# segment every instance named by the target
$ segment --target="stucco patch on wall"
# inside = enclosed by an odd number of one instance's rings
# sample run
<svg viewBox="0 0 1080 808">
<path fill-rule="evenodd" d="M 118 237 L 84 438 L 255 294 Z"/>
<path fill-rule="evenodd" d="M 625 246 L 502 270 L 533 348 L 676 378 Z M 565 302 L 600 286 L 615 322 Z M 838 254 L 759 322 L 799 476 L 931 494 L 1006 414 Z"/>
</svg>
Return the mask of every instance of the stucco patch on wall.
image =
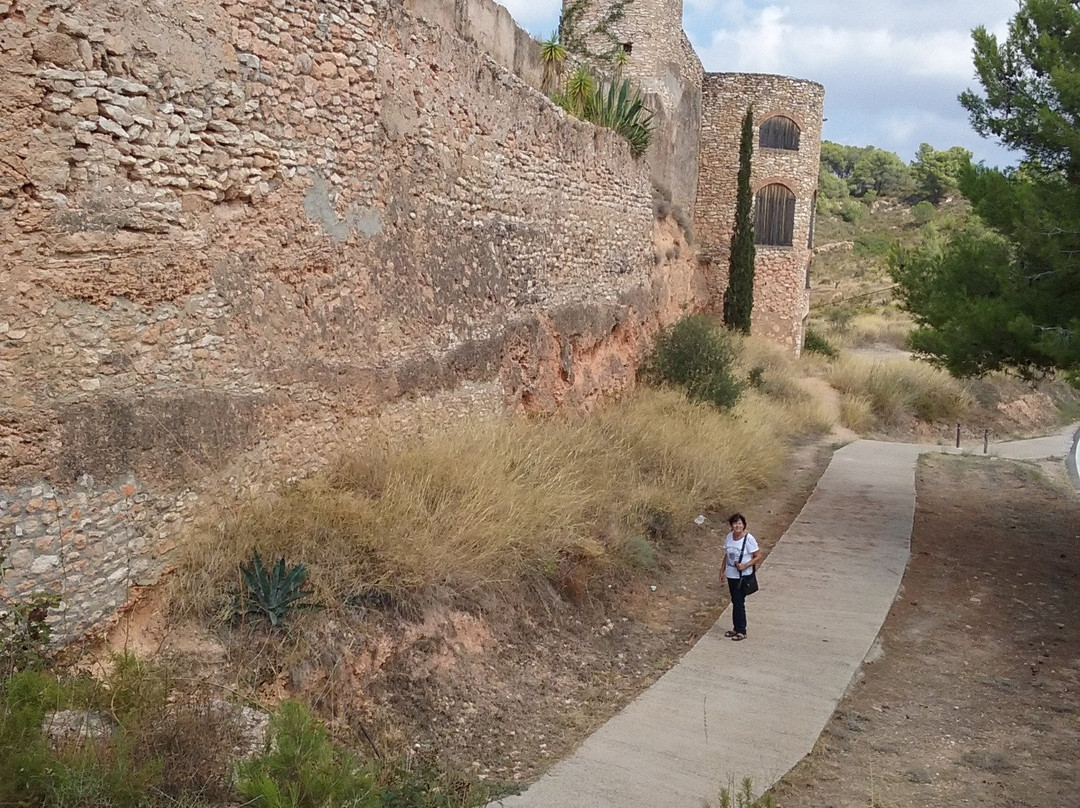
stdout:
<svg viewBox="0 0 1080 808">
<path fill-rule="evenodd" d="M 358 234 L 369 239 L 381 233 L 383 229 L 382 216 L 374 209 L 352 208 L 340 217 L 334 207 L 334 200 L 331 196 L 331 189 L 326 179 L 316 172 L 310 189 L 305 196 L 303 206 L 305 213 L 314 221 L 322 225 L 335 242 L 346 241 L 351 235 Z"/>
</svg>

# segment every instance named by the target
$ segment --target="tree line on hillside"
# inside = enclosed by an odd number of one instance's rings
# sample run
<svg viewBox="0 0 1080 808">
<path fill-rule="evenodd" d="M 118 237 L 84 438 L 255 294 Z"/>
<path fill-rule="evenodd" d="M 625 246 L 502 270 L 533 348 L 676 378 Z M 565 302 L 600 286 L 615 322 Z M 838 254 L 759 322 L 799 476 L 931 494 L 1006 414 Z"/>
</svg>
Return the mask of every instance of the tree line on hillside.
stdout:
<svg viewBox="0 0 1080 808">
<path fill-rule="evenodd" d="M 971 152 L 957 145 L 940 151 L 926 143 L 921 144 L 914 160 L 909 165 L 893 152 L 871 146 L 857 147 L 826 141 L 822 143 L 819 179 L 819 199 L 824 208 L 836 212 L 851 222 L 860 212 L 851 200 L 867 201 L 881 197 L 895 197 L 928 201 L 935 205 L 958 190 L 961 176 L 971 162 Z"/>
<path fill-rule="evenodd" d="M 922 244 L 912 248 L 894 247 L 889 266 L 902 305 L 915 317 L 915 328 L 908 339 L 911 349 L 957 376 L 971 377 L 1002 370 L 1033 382 L 1059 373 L 1080 388 L 1080 3 L 1075 0 L 1022 0 L 1003 40 L 980 26 L 973 31 L 973 57 L 981 92 L 968 90 L 959 97 L 977 134 L 995 139 L 1021 155 L 1018 165 L 1003 170 L 972 164 L 969 151 L 957 146 L 940 152 L 924 142 L 910 165 L 895 154 L 872 146 L 854 147 L 828 142 L 822 144 L 818 207 L 853 222 L 867 212 L 865 202 L 884 196 L 915 202 L 915 218 L 955 193 L 967 198 L 971 213 L 955 231 L 928 227 Z"/>
</svg>

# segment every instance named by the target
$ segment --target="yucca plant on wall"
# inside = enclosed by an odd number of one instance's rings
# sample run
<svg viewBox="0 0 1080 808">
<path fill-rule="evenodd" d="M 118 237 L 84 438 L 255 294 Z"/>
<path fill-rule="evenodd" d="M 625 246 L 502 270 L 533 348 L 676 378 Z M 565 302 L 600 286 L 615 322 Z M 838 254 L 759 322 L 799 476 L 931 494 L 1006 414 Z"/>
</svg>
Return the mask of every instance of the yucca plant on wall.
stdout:
<svg viewBox="0 0 1080 808">
<path fill-rule="evenodd" d="M 631 152 L 636 156 L 645 152 L 651 142 L 653 128 L 652 123 L 653 113 L 645 104 L 644 98 L 639 91 L 632 89 L 630 79 L 626 78 L 621 81 L 614 81 L 596 88 L 588 105 L 587 119 L 596 124 L 610 128 L 622 135 L 630 143 Z"/>
<path fill-rule="evenodd" d="M 589 113 L 589 104 L 595 93 L 597 85 L 596 80 L 591 71 L 586 66 L 580 66 L 568 76 L 562 92 L 554 94 L 552 98 L 559 106 L 574 116 L 584 120 L 591 120 Z"/>
<path fill-rule="evenodd" d="M 645 152 L 651 142 L 653 112 L 649 110 L 640 92 L 632 88 L 630 79 L 615 80 L 607 83 L 599 83 L 588 67 L 580 66 L 567 78 L 563 91 L 552 94 L 552 100 L 570 114 L 594 124 L 612 129 L 624 137 L 630 145 L 632 154 L 638 156 Z"/>
<path fill-rule="evenodd" d="M 564 70 L 567 53 L 566 47 L 562 44 L 559 32 L 555 31 L 547 40 L 540 43 L 540 53 L 543 70 L 542 81 L 543 91 L 550 96 L 559 85 Z"/>
</svg>

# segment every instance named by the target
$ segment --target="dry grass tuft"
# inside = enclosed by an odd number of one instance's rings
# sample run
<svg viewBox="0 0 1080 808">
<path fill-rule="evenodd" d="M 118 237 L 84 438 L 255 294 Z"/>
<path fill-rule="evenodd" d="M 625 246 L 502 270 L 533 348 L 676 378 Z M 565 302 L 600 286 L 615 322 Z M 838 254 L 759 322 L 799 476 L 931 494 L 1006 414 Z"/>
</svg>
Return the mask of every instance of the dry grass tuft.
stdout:
<svg viewBox="0 0 1080 808">
<path fill-rule="evenodd" d="M 799 360 L 793 356 L 789 350 L 776 343 L 757 336 L 746 336 L 736 333 L 732 333 L 732 338 L 736 340 L 737 349 L 736 353 L 738 366 L 745 371 L 755 367 L 764 367 L 768 372 L 798 375 Z"/>
<path fill-rule="evenodd" d="M 856 393 L 842 397 L 840 405 L 840 418 L 842 425 L 857 433 L 861 433 L 870 429 L 874 423 L 873 402 L 866 396 Z"/>
<path fill-rule="evenodd" d="M 887 346 L 899 349 L 906 349 L 908 335 L 913 325 L 910 315 L 892 306 L 884 306 L 876 310 L 857 313 L 849 309 L 839 308 L 825 310 L 824 316 L 815 316 L 812 325 L 832 344 L 839 348 L 862 348 L 876 346 Z"/>
<path fill-rule="evenodd" d="M 869 425 L 868 420 L 872 414 L 873 423 L 884 426 L 895 425 L 911 419 L 927 422 L 955 420 L 965 415 L 974 406 L 974 400 L 964 385 L 944 371 L 914 360 L 877 360 L 848 356 L 833 364 L 828 371 L 828 381 L 848 399 L 842 403 L 843 422 L 850 428 L 858 430 L 857 424 Z"/>
<path fill-rule="evenodd" d="M 857 310 L 840 306 L 815 311 L 809 326 L 838 348 L 866 348 L 884 346 L 900 349 L 907 349 L 907 336 L 912 330 L 913 322 L 908 313 L 894 306 L 886 304 L 874 309 Z"/>
<path fill-rule="evenodd" d="M 901 349 L 906 348 L 908 336 L 912 328 L 912 321 L 909 315 L 892 309 L 885 309 L 883 312 L 856 316 L 851 323 L 849 338 L 851 347 L 861 347 L 877 345 L 885 345 Z"/>
<path fill-rule="evenodd" d="M 643 541 L 655 541 L 703 509 L 733 506 L 777 472 L 790 435 L 821 426 L 813 407 L 751 390 L 731 413 L 688 401 L 674 392 L 642 390 L 634 397 L 586 417 L 488 422 L 396 448 L 372 447 L 341 457 L 323 472 L 269 496 L 236 503 L 214 514 L 184 542 L 170 594 L 175 609 L 207 615 L 228 614 L 238 587 L 237 570 L 256 550 L 266 559 L 284 556 L 289 564 L 304 563 L 310 568 L 309 582 L 322 604 L 339 605 L 373 597 L 403 599 L 441 586 L 465 593 L 493 584 L 515 584 L 540 576 L 552 580 L 565 560 L 585 561 L 596 568 L 629 568 L 651 560 Z"/>
</svg>

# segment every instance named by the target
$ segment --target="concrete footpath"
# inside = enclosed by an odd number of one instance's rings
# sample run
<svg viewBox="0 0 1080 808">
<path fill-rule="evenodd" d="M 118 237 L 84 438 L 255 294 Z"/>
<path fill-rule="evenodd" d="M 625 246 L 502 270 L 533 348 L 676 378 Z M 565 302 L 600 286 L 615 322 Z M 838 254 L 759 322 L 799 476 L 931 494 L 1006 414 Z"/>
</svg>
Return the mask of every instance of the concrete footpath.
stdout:
<svg viewBox="0 0 1080 808">
<path fill-rule="evenodd" d="M 699 808 L 703 799 L 714 801 L 721 785 L 750 776 L 757 792 L 769 788 L 809 752 L 858 671 L 890 610 L 907 563 L 915 506 L 915 464 L 920 453 L 958 451 L 938 446 L 859 441 L 838 450 L 802 511 L 759 568 L 761 591 L 748 600 L 748 640 L 734 643 L 722 635 L 731 626 L 730 607 L 704 637 L 672 669 L 524 793 L 494 803 L 505 808 Z M 1075 426 L 1052 437 L 990 445 L 989 455 L 1019 459 L 1076 456 Z M 747 508 L 752 533 L 752 508 Z"/>
</svg>

